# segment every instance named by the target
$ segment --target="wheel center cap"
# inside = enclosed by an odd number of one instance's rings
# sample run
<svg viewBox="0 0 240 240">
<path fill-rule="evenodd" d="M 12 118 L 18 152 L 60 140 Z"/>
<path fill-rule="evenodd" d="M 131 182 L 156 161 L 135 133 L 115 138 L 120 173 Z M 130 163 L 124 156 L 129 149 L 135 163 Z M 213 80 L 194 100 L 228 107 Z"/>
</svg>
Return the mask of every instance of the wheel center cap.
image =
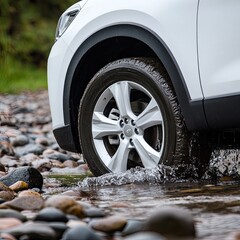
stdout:
<svg viewBox="0 0 240 240">
<path fill-rule="evenodd" d="M 123 130 L 123 131 L 125 135 L 125 136 L 130 137 L 133 135 L 133 130 L 131 126 L 127 125 L 126 125 Z"/>
</svg>

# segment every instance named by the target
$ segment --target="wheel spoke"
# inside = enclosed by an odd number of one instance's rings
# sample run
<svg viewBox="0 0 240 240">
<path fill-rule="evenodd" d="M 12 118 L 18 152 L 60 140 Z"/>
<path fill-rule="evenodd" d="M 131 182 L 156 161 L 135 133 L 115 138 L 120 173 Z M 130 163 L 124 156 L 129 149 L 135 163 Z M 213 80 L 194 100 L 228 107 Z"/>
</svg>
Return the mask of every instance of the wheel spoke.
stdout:
<svg viewBox="0 0 240 240">
<path fill-rule="evenodd" d="M 127 117 L 127 116 L 131 117 L 133 114 L 131 107 L 130 100 L 130 87 L 128 83 L 129 82 L 123 81 L 125 82 L 119 82 L 110 86 L 109 88 L 116 102 L 118 109 L 120 113 L 121 117 Z"/>
<path fill-rule="evenodd" d="M 144 129 L 157 125 L 162 124 L 162 117 L 161 112 L 155 100 L 152 98 L 150 102 L 141 114 L 135 119 L 135 123 L 137 127 Z"/>
<path fill-rule="evenodd" d="M 101 113 L 99 112 L 94 112 L 93 116 L 92 129 L 93 138 L 96 139 L 100 139 L 105 136 L 114 135 L 118 135 L 121 131 L 118 121 L 113 120 L 108 118 Z"/>
<path fill-rule="evenodd" d="M 135 147 L 135 148 L 139 155 L 144 166 L 150 168 L 150 167 L 154 167 L 159 163 L 160 159 L 160 153 L 154 149 L 146 142 L 142 136 L 138 136 L 140 137 L 134 138 L 133 143 Z"/>
<path fill-rule="evenodd" d="M 127 169 L 127 165 L 128 157 L 130 149 L 128 147 L 129 143 L 126 141 L 120 141 L 120 144 L 116 152 L 112 158 L 111 157 L 111 161 L 107 164 L 107 166 L 112 172 L 125 172 Z"/>
</svg>

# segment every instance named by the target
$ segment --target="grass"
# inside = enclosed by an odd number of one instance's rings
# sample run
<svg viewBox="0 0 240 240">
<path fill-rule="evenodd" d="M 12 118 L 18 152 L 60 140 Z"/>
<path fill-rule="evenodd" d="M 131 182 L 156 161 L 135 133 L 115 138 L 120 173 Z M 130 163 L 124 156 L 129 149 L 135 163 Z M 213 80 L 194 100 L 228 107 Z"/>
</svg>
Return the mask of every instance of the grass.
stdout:
<svg viewBox="0 0 240 240">
<path fill-rule="evenodd" d="M 17 94 L 22 92 L 31 91 L 36 91 L 40 90 L 47 89 L 47 74 L 46 67 L 39 67 L 39 68 L 29 65 L 25 65 L 23 64 L 10 59 L 5 59 L 5 60 L 0 69 L 0 94 Z"/>
</svg>

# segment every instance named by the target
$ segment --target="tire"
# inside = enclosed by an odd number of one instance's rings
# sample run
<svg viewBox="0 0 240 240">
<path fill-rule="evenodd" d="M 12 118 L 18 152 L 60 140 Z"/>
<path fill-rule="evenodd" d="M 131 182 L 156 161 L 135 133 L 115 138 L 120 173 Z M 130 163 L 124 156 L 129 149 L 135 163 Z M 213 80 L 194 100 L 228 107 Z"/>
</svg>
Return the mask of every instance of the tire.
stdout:
<svg viewBox="0 0 240 240">
<path fill-rule="evenodd" d="M 189 138 L 183 120 L 177 99 L 168 76 L 162 65 L 153 59 L 141 58 L 128 58 L 115 61 L 102 68 L 92 79 L 88 85 L 80 102 L 78 123 L 79 127 L 79 136 L 82 149 L 85 159 L 94 175 L 101 175 L 110 172 L 123 172 L 130 168 L 138 166 L 152 168 L 159 164 L 172 165 L 187 163 L 189 159 Z"/>
</svg>

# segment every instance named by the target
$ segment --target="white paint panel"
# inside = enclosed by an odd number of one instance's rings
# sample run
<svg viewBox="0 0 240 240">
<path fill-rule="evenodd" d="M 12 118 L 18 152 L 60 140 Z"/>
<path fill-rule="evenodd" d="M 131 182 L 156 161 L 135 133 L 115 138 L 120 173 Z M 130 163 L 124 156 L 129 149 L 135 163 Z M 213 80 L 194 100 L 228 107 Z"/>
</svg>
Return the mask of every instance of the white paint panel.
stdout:
<svg viewBox="0 0 240 240">
<path fill-rule="evenodd" d="M 233 95 L 240 92 L 240 17 L 240 0 L 200 0 L 199 17 L 199 58 L 201 79 L 204 96 L 206 98 L 211 98 L 228 95 Z"/>
<path fill-rule="evenodd" d="M 64 83 L 68 66 L 75 52 L 84 41 L 94 33 L 109 26 L 120 24 L 131 24 L 143 27 L 162 39 L 174 57 L 181 71 L 192 100 L 203 99 L 202 91 L 199 79 L 197 56 L 196 23 L 198 0 L 143 0 L 88 0 L 76 18 L 59 40 L 54 45 L 51 51 L 48 62 L 48 79 L 53 125 L 54 128 L 64 125 L 63 108 L 63 95 Z"/>
</svg>

